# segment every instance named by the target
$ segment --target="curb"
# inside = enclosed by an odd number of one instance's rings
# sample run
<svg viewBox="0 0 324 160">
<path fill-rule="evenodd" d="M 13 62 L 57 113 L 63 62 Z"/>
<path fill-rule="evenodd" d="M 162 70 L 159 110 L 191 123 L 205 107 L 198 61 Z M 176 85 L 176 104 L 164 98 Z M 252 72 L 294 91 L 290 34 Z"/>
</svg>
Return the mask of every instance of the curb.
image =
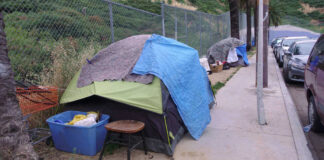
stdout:
<svg viewBox="0 0 324 160">
<path fill-rule="evenodd" d="M 299 160 L 313 160 L 313 158 L 312 154 L 309 149 L 305 134 L 304 134 L 302 125 L 301 124 L 299 117 L 296 110 L 296 107 L 289 92 L 285 83 L 278 65 L 276 65 L 276 71 L 280 86 L 284 101 L 291 129 L 294 141 L 297 154 Z M 274 61 L 273 57 L 270 59 Z"/>
</svg>

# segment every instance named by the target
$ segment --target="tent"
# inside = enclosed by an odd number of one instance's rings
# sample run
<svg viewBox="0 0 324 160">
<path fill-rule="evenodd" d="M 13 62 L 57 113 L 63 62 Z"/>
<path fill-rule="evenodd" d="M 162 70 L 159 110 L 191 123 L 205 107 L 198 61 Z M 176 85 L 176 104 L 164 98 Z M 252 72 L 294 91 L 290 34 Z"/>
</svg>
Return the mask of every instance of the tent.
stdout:
<svg viewBox="0 0 324 160">
<path fill-rule="evenodd" d="M 185 110 L 186 114 L 196 119 L 203 117 L 201 121 L 205 124 L 195 124 L 189 123 L 179 113 L 181 106 L 176 104 L 174 100 L 176 96 L 170 94 L 175 93 L 173 88 L 168 86 L 162 81 L 163 77 L 159 77 L 153 73 L 140 75 L 132 73 L 135 64 L 138 64 L 138 59 L 142 59 L 147 42 L 151 40 L 154 35 L 139 35 L 127 38 L 114 43 L 102 50 L 84 65 L 80 71 L 76 73 L 61 98 L 60 103 L 65 104 L 65 110 L 96 111 L 110 115 L 110 121 L 129 119 L 141 121 L 145 123 L 144 135 L 146 139 L 148 150 L 164 153 L 168 155 L 172 155 L 177 144 L 189 128 L 196 127 L 199 132 L 193 136 L 196 140 L 200 136 L 210 119 L 210 115 L 192 116 L 194 114 L 199 115 L 196 111 L 192 110 L 192 112 Z M 197 60 L 191 57 L 190 61 L 195 61 L 199 64 L 199 58 L 198 53 L 194 52 L 186 55 L 193 57 L 197 56 Z M 176 46 L 179 50 L 180 43 L 176 44 L 164 41 L 164 44 L 169 44 L 168 47 Z M 199 72 L 204 73 L 203 78 L 207 77 L 205 70 L 201 66 Z M 186 52 L 195 50 L 186 46 Z M 182 53 L 175 50 L 169 49 L 178 54 Z M 208 98 L 208 103 L 212 106 L 214 101 L 210 102 Z M 124 74 L 115 73 L 118 70 Z M 135 136 L 131 138 L 136 139 L 140 137 Z M 209 84 L 207 78 L 205 84 Z M 193 106 L 187 106 L 190 108 L 196 108 Z M 178 104 L 181 104 L 177 99 Z M 99 74 L 100 72 L 105 74 Z M 205 104 L 200 102 L 199 104 Z M 204 84 L 204 82 L 199 83 Z"/>
<path fill-rule="evenodd" d="M 216 62 L 217 61 L 222 61 L 222 62 L 227 60 L 227 56 L 229 52 L 230 48 L 235 48 L 244 44 L 244 42 L 236 38 L 229 37 L 229 38 L 224 39 L 218 42 L 213 45 L 208 49 L 207 54 L 208 62 L 211 64 Z"/>
</svg>

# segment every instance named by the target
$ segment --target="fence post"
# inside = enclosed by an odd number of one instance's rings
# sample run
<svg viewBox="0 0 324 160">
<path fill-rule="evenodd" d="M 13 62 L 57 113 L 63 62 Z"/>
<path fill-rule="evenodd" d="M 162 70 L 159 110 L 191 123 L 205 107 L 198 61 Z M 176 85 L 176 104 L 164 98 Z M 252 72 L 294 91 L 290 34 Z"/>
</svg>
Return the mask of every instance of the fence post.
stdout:
<svg viewBox="0 0 324 160">
<path fill-rule="evenodd" d="M 111 37 L 112 42 L 114 42 L 114 33 L 113 18 L 112 4 L 109 0 L 108 2 L 109 8 L 110 21 L 110 25 Z"/>
<path fill-rule="evenodd" d="M 162 35 L 165 36 L 165 27 L 164 20 L 165 22 L 164 8 L 164 2 L 161 2 L 161 9 L 162 23 Z"/>
<path fill-rule="evenodd" d="M 209 40 L 210 38 L 209 47 L 211 43 L 212 45 L 212 34 L 213 36 L 212 28 L 212 24 L 213 20 L 212 22 L 212 17 L 213 16 L 209 15 L 209 19 L 210 25 L 209 26 L 209 30 L 210 34 L 209 32 L 210 37 Z"/>
<path fill-rule="evenodd" d="M 177 8 L 174 8 L 175 18 L 175 34 L 174 37 L 175 35 L 175 40 L 177 40 Z"/>
<path fill-rule="evenodd" d="M 227 18 L 227 16 L 222 16 L 222 20 L 223 18 L 222 23 L 222 33 L 226 33 L 222 35 L 225 35 L 221 37 L 223 38 L 222 39 L 228 38 L 227 37 L 227 33 L 228 34 L 227 32 L 229 27 L 230 29 L 230 27 L 226 25 L 228 24 L 226 20 Z"/>
<path fill-rule="evenodd" d="M 200 38 L 200 48 L 199 51 L 201 55 L 202 53 L 202 16 L 200 12 L 199 11 L 200 22 L 199 26 Z"/>
<path fill-rule="evenodd" d="M 187 11 L 185 11 L 185 27 L 186 25 L 185 29 L 186 39 L 186 44 L 188 44 L 188 28 L 187 15 Z"/>
</svg>

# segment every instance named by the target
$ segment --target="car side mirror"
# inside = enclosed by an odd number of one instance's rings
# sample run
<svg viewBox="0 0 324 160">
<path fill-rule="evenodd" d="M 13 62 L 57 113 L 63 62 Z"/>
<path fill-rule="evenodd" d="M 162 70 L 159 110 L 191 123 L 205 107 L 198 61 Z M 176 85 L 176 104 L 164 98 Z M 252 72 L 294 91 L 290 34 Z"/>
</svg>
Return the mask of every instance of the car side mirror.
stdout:
<svg viewBox="0 0 324 160">
<path fill-rule="evenodd" d="M 292 53 L 289 51 L 285 51 L 284 54 L 288 56 L 292 56 Z"/>
</svg>

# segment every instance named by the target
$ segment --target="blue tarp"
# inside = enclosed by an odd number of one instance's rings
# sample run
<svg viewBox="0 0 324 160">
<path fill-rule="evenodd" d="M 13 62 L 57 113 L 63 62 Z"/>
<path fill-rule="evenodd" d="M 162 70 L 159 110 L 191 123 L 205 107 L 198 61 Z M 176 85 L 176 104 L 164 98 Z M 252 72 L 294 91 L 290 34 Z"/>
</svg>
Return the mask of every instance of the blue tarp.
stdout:
<svg viewBox="0 0 324 160">
<path fill-rule="evenodd" d="M 210 115 L 209 104 L 213 102 L 213 94 L 208 79 L 206 70 L 200 65 L 198 51 L 182 43 L 172 39 L 153 34 L 151 38 L 146 41 L 142 53 L 133 70 L 133 73 L 142 75 L 147 74 L 152 74 L 160 78 L 164 83 L 168 89 L 176 105 L 182 119 L 192 137 L 197 140 L 202 134 L 207 125 L 209 124 L 211 119 Z"/>
<path fill-rule="evenodd" d="M 237 55 L 242 57 L 245 64 L 248 65 L 249 65 L 247 54 L 246 49 L 246 44 L 236 47 L 236 51 Z"/>
</svg>

